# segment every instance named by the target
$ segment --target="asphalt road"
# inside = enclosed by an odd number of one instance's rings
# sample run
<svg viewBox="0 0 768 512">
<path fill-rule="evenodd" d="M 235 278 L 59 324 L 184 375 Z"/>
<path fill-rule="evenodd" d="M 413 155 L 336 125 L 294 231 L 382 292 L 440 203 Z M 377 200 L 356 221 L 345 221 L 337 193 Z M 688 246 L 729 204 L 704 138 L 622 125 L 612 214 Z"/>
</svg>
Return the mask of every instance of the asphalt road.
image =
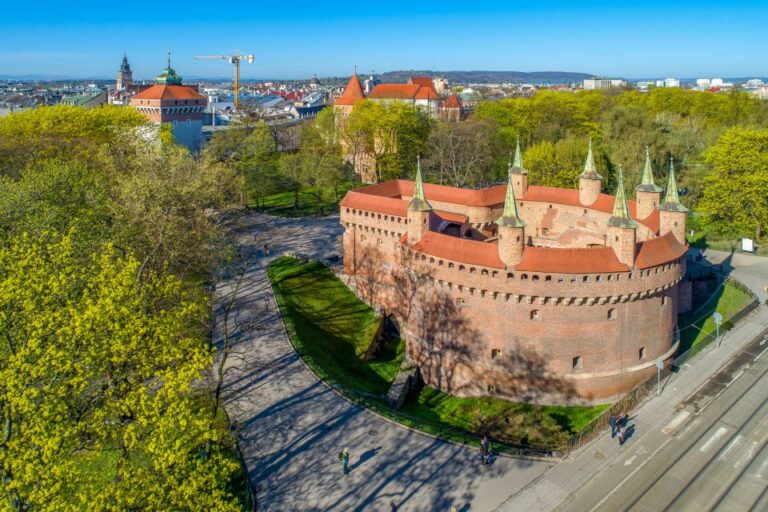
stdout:
<svg viewBox="0 0 768 512">
<path fill-rule="evenodd" d="M 768 329 L 758 336 L 738 355 L 678 406 L 679 412 L 665 427 L 635 444 L 630 441 L 618 450 L 627 450 L 621 460 L 611 469 L 585 486 L 558 509 L 565 511 L 716 511 L 731 512 L 768 510 L 768 358 Z"/>
</svg>

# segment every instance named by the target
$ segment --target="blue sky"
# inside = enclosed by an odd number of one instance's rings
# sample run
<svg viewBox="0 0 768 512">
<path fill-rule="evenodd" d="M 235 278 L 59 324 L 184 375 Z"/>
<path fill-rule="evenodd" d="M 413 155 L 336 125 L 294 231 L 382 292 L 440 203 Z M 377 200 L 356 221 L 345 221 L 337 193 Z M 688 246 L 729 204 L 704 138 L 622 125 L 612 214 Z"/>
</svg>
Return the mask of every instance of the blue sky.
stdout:
<svg viewBox="0 0 768 512">
<path fill-rule="evenodd" d="M 128 2 L 38 0 L 34 3 L 6 0 L 0 14 L 0 75 L 48 74 L 78 77 L 113 76 L 125 50 L 137 78 L 152 78 L 164 65 L 166 48 L 172 48 L 174 68 L 184 76 L 229 76 L 232 67 L 222 61 L 194 61 L 194 55 L 229 53 L 237 48 L 257 55 L 255 64 L 243 68 L 244 78 L 298 78 L 348 74 L 356 63 L 361 72 L 401 69 L 553 71 L 569 71 L 628 77 L 768 76 L 767 38 L 768 2 L 748 1 L 566 1 L 506 1 L 486 0 L 475 2 L 375 0 L 348 2 L 291 0 L 280 2 L 152 1 Z"/>
</svg>

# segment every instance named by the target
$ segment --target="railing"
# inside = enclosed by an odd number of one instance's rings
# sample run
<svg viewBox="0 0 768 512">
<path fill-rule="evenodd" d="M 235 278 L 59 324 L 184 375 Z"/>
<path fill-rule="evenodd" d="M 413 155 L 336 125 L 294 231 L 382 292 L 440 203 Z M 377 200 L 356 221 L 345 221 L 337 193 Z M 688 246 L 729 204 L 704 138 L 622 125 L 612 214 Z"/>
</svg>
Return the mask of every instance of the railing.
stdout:
<svg viewBox="0 0 768 512">
<path fill-rule="evenodd" d="M 639 385 L 579 431 L 570 437 L 567 450 L 570 452 L 579 448 L 598 436 L 601 431 L 609 426 L 609 419 L 627 414 L 634 409 L 656 390 L 659 377 L 655 375 Z M 660 380 L 664 380 L 673 373 L 681 373 L 684 369 L 683 365 L 694 356 L 711 347 L 716 338 L 709 332 L 706 337 L 693 347 L 679 355 L 662 369 L 660 373 Z M 754 310 L 759 306 L 759 301 L 756 295 L 742 283 L 729 276 L 721 285 L 726 283 L 742 291 L 751 297 L 752 301 L 725 321 L 721 327 L 721 334 Z M 703 303 L 699 308 L 700 311 L 707 303 Z M 680 337 L 678 328 L 677 338 L 679 341 Z"/>
</svg>

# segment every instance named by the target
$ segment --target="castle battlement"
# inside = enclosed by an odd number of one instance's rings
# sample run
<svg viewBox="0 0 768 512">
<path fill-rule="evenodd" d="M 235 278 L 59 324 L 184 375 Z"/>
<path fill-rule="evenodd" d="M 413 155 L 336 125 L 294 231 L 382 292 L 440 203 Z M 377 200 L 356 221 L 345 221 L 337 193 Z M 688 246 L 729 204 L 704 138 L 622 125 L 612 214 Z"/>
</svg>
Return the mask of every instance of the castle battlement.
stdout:
<svg viewBox="0 0 768 512">
<path fill-rule="evenodd" d="M 427 383 L 457 395 L 492 394 L 541 402 L 602 401 L 627 391 L 652 373 L 655 362 L 674 354 L 679 285 L 685 274 L 686 244 L 678 237 L 685 232 L 685 213 L 677 201 L 661 202 L 661 193 L 645 188 L 647 204 L 625 199 L 621 174 L 616 195 L 590 194 L 586 205 L 582 191 L 529 186 L 521 164 L 510 170 L 509 184 L 474 190 L 421 183 L 420 171 L 416 181 L 397 180 L 350 191 L 341 203 L 340 220 L 344 227 L 344 272 L 355 278 L 361 297 L 395 317 L 403 327 L 408 353 L 419 363 Z M 526 379 L 538 382 L 545 375 L 547 385 L 535 390 Z M 599 179 L 597 173 L 586 173 L 585 181 Z M 536 375 L 520 371 L 536 367 Z"/>
</svg>

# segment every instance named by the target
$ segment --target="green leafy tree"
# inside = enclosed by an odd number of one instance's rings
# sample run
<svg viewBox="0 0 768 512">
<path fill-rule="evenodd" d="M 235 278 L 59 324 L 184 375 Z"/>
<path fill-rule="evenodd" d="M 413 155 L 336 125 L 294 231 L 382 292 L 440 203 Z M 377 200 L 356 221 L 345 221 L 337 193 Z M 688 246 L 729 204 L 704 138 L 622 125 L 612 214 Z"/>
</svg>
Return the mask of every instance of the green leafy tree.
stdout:
<svg viewBox="0 0 768 512">
<path fill-rule="evenodd" d="M 730 128 L 718 140 L 706 153 L 706 160 L 712 167 L 712 172 L 704 180 L 703 195 L 697 209 L 704 215 L 704 223 L 715 231 L 727 236 L 732 240 L 742 236 L 753 236 L 759 239 L 763 237 L 768 227 L 768 140 L 768 129 Z"/>
<path fill-rule="evenodd" d="M 100 510 L 237 510 L 236 501 L 226 487 L 238 465 L 224 448 L 230 441 L 223 423 L 212 422 L 207 402 L 193 385 L 212 361 L 197 326 L 208 305 L 200 297 L 189 292 L 178 279 L 149 272 L 138 284 L 141 262 L 107 244 L 84 255 L 75 230 L 60 238 L 48 232 L 35 239 L 24 234 L 0 249 L 0 420 L 4 427 L 0 440 L 0 487 L 7 500 L 4 509 L 53 511 Z"/>
</svg>

